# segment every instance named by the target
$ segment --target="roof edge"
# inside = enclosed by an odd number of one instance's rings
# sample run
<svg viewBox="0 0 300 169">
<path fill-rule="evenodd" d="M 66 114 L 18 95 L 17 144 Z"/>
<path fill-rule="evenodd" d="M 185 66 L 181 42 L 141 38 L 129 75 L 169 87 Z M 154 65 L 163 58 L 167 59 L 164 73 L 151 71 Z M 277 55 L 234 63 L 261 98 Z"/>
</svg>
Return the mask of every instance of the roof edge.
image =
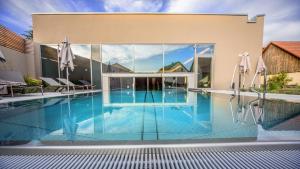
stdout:
<svg viewBox="0 0 300 169">
<path fill-rule="evenodd" d="M 287 50 L 279 45 L 275 43 L 278 42 L 300 42 L 298 41 L 270 41 L 268 45 L 263 49 L 262 53 L 264 53 L 267 49 L 267 47 L 268 49 L 270 45 L 273 45 L 290 54 L 291 55 L 295 56 L 295 57 L 299 58 L 299 56 L 292 52 L 288 50 Z"/>
<path fill-rule="evenodd" d="M 43 12 L 41 13 L 32 13 L 32 15 L 96 15 L 121 15 L 142 15 L 140 14 L 149 15 L 215 15 L 234 16 L 248 16 L 248 14 L 246 13 L 180 13 L 158 12 Z M 260 14 L 253 16 L 254 17 L 263 17 L 266 15 L 264 14 Z"/>
</svg>

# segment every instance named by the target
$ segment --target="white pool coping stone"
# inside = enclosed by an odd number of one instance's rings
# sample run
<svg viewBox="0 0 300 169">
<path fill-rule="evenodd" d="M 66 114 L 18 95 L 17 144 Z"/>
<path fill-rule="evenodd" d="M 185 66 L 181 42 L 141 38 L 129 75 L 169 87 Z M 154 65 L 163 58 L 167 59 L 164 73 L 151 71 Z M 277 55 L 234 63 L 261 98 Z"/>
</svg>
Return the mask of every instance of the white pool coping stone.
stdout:
<svg viewBox="0 0 300 169">
<path fill-rule="evenodd" d="M 47 92 L 43 94 L 45 95 L 41 95 L 41 93 L 36 93 L 25 95 L 13 97 L 0 97 L 0 104 L 3 103 L 7 103 L 11 102 L 22 101 L 38 99 L 49 98 L 62 96 L 73 95 L 73 93 L 70 94 L 57 92 Z M 294 102 L 299 102 L 300 104 L 300 95 L 279 94 L 271 93 L 267 93 L 266 96 L 267 99 L 279 99 Z M 204 91 L 215 93 L 226 94 L 230 95 L 235 93 L 231 90 L 220 90 L 207 89 Z M 87 91 L 77 91 L 76 90 L 75 95 L 80 94 L 85 94 L 92 93 L 101 92 L 101 90 L 89 90 Z M 257 93 L 251 92 L 241 92 L 240 95 L 245 96 L 249 96 L 256 97 L 257 95 Z M 198 90 L 201 91 L 201 89 Z"/>
<path fill-rule="evenodd" d="M 277 99 L 289 101 L 294 102 L 299 102 L 300 104 L 300 95 L 281 94 L 273 93 L 266 93 L 266 98 L 269 99 Z M 234 91 L 230 90 L 218 90 L 208 89 L 205 91 L 215 93 L 227 94 L 231 94 L 230 95 L 234 94 Z M 254 92 L 240 92 L 240 95 L 244 96 L 248 96 L 257 97 L 258 94 Z M 262 96 L 262 93 L 261 94 Z"/>
</svg>

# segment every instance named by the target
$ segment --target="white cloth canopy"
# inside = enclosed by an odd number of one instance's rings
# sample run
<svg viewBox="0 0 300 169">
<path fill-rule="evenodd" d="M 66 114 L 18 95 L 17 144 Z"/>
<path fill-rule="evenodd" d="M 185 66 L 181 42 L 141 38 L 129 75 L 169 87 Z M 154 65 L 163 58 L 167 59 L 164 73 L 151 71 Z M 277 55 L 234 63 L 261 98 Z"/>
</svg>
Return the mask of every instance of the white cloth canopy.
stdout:
<svg viewBox="0 0 300 169">
<path fill-rule="evenodd" d="M 266 66 L 263 60 L 262 56 L 260 56 L 257 63 L 256 72 L 253 78 L 251 84 L 251 88 L 254 84 L 254 82 L 257 76 L 257 74 L 259 74 L 265 71 L 266 71 Z M 259 86 L 260 88 L 260 85 Z"/>
<path fill-rule="evenodd" d="M 251 68 L 250 57 L 248 53 L 249 52 L 243 52 L 245 53 L 238 55 L 242 57 L 241 60 L 239 67 L 240 67 L 240 72 L 243 73 L 243 80 L 242 85 L 244 89 L 245 81 L 245 74 L 250 71 Z"/>
<path fill-rule="evenodd" d="M 240 68 L 241 72 L 245 73 L 249 71 L 251 68 L 250 57 L 248 53 L 247 52 L 243 52 L 245 53 L 238 55 L 242 57 L 241 60 L 239 67 L 240 65 Z"/>
<path fill-rule="evenodd" d="M 58 56 L 60 59 L 60 68 L 63 72 L 64 68 L 66 68 L 67 84 L 67 88 L 69 93 L 69 73 L 68 69 L 70 68 L 73 72 L 74 68 L 73 59 L 75 59 L 75 56 L 74 56 L 70 46 L 70 43 L 68 42 L 68 38 L 66 37 L 64 42 L 62 42 L 62 49 L 61 47 L 59 54 L 58 52 Z"/>
<path fill-rule="evenodd" d="M 233 89 L 234 89 L 234 79 L 237 68 L 239 68 L 239 73 L 243 73 L 243 84 L 242 84 L 244 88 L 245 78 L 246 71 L 247 73 L 251 68 L 250 57 L 248 53 L 249 52 L 243 52 L 245 53 L 241 53 L 237 56 L 241 57 L 241 60 L 239 64 L 237 63 L 235 66 L 234 71 L 232 77 L 231 84 L 230 88 Z"/>
<path fill-rule="evenodd" d="M 262 56 L 260 56 L 258 61 L 256 69 L 256 73 L 260 73 L 266 70 L 266 66 L 263 60 Z"/>
<path fill-rule="evenodd" d="M 73 71 L 74 70 L 74 66 L 73 59 L 75 59 L 75 56 L 74 56 L 70 46 L 70 43 L 68 42 L 68 38 L 66 37 L 64 42 L 62 43 L 62 47 L 59 53 L 59 56 L 61 60 L 60 63 L 60 69 L 63 70 L 65 70 L 63 69 L 67 67 L 69 68 Z"/>
<path fill-rule="evenodd" d="M 1 50 L 0 51 L 0 62 L 6 62 L 6 60 Z"/>
</svg>

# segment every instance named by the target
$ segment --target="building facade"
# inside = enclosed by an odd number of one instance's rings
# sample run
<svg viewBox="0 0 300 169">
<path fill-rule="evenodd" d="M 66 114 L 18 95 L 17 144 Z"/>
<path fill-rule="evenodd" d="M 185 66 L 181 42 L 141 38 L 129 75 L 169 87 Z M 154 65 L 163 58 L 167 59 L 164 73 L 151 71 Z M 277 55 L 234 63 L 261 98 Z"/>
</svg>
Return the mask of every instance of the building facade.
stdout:
<svg viewBox="0 0 300 169">
<path fill-rule="evenodd" d="M 274 75 L 284 72 L 288 74 L 288 76 L 292 78 L 292 81 L 288 83 L 291 85 L 295 85 L 300 84 L 300 42 L 298 41 L 275 41 L 271 42 L 264 48 L 263 53 L 263 58 L 268 69 L 268 72 L 270 78 Z"/>
<path fill-rule="evenodd" d="M 150 90 L 159 90 L 171 87 L 228 89 L 229 88 L 235 65 L 240 61 L 238 54 L 246 51 L 251 55 L 251 62 L 256 63 L 262 51 L 263 28 L 264 16 L 258 15 L 252 20 L 248 20 L 248 15 L 188 14 L 158 14 L 102 13 L 76 13 L 48 14 L 32 14 L 35 49 L 36 76 L 43 76 L 55 78 L 59 76 L 64 77 L 65 73 L 58 70 L 57 53 L 57 44 L 63 41 L 66 36 L 70 39 L 72 49 L 76 56 L 75 63 L 75 70 L 70 75 L 71 81 L 76 82 L 80 80 L 86 80 L 91 82 L 104 90 L 121 89 Z M 249 73 L 249 77 L 253 77 L 255 69 L 255 63 Z M 245 83 L 249 85 L 251 78 Z"/>
</svg>

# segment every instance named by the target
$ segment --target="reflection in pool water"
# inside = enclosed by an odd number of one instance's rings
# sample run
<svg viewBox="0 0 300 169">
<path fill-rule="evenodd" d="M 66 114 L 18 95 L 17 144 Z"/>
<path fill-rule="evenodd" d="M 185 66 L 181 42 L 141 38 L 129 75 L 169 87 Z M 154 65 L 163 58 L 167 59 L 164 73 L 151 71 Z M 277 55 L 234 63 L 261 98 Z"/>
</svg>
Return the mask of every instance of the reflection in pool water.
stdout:
<svg viewBox="0 0 300 169">
<path fill-rule="evenodd" d="M 263 109 L 258 106 L 261 100 L 251 97 L 241 97 L 240 99 L 222 94 L 202 94 L 183 90 L 169 89 L 164 91 L 140 91 L 136 92 L 130 91 L 112 91 L 109 93 L 99 93 L 92 95 L 80 95 L 10 103 L 1 105 L 0 114 L 0 140 L 3 145 L 17 143 L 25 143 L 33 141 L 37 141 L 41 143 L 50 143 L 54 141 L 77 141 L 75 142 L 89 141 L 83 144 L 88 144 L 92 142 L 96 143 L 104 141 L 139 141 L 194 141 L 211 142 L 236 141 L 247 140 L 256 141 L 268 139 L 272 140 L 300 139 L 298 134 L 300 129 L 297 118 L 299 122 L 300 104 L 276 100 L 265 100 Z M 274 131 L 281 131 L 280 135 L 274 136 Z M 289 134 L 286 138 L 284 134 Z"/>
</svg>

